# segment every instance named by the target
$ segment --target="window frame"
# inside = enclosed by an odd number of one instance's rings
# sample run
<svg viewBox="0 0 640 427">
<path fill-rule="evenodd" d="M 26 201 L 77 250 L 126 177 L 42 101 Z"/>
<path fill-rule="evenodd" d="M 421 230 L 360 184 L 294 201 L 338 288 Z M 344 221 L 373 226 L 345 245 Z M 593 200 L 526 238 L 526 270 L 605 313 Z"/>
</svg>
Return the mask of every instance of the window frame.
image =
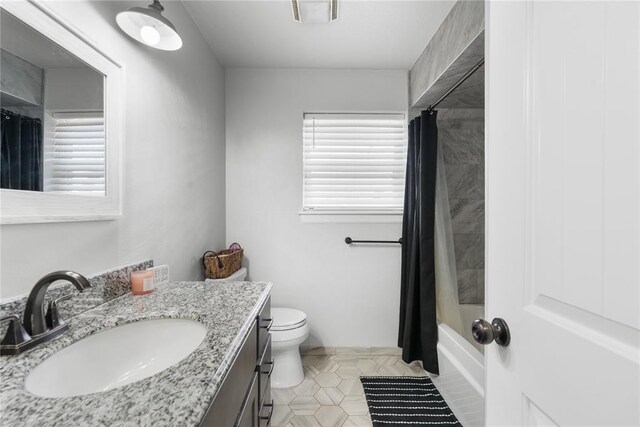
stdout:
<svg viewBox="0 0 640 427">
<path fill-rule="evenodd" d="M 308 209 L 304 206 L 305 190 L 305 176 L 306 166 L 304 140 L 304 124 L 305 116 L 310 115 L 366 115 L 373 116 L 378 115 L 385 116 L 394 115 L 403 117 L 403 125 L 405 138 L 403 142 L 406 148 L 408 141 L 407 129 L 408 123 L 408 111 L 304 111 L 301 118 L 301 143 L 302 171 L 301 182 L 302 190 L 300 193 L 300 205 L 299 216 L 302 223 L 402 223 L 403 207 L 395 208 L 367 209 Z M 405 169 L 404 173 L 406 176 L 406 156 L 405 159 Z"/>
</svg>

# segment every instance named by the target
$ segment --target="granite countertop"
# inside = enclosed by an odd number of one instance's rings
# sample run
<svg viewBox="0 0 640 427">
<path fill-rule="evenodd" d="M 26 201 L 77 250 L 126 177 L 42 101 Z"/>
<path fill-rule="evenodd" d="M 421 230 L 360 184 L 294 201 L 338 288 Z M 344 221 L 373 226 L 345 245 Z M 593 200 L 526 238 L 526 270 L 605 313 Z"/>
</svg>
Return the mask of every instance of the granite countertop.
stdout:
<svg viewBox="0 0 640 427">
<path fill-rule="evenodd" d="M 232 282 L 219 284 L 200 282 L 171 282 L 157 288 L 154 293 L 142 296 L 124 295 L 69 319 L 70 329 L 62 336 L 22 355 L 2 357 L 0 361 L 0 424 L 8 426 L 26 425 L 41 426 L 177 426 L 189 426 L 198 425 L 221 384 L 252 326 L 256 316 L 269 295 L 271 284 L 266 282 Z M 52 354 L 80 339 L 105 329 L 140 320 L 154 318 L 181 318 L 199 321 L 207 327 L 207 334 L 201 345 L 190 355 L 175 365 L 151 377 L 105 392 L 65 398 L 43 398 L 32 395 L 24 389 L 25 377 L 32 369 Z"/>
</svg>

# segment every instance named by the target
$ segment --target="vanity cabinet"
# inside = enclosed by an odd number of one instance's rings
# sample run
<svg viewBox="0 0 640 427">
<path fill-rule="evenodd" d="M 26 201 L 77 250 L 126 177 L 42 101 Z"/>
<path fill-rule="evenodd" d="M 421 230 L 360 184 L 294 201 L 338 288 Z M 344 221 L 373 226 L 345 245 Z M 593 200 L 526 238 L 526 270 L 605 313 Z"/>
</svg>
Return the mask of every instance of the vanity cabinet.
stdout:
<svg viewBox="0 0 640 427">
<path fill-rule="evenodd" d="M 273 364 L 271 353 L 271 337 L 270 330 L 272 323 L 270 308 L 270 299 L 268 299 L 255 320 L 250 331 L 220 388 L 200 424 L 201 427 L 270 427 L 273 408 L 273 403 L 271 399 L 270 380 Z"/>
</svg>

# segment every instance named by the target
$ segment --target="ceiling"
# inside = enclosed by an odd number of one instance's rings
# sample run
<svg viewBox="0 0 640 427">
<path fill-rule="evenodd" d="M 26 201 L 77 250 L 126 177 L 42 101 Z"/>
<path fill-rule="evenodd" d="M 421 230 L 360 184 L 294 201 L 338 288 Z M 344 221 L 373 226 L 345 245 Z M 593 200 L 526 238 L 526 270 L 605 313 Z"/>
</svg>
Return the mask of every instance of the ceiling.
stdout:
<svg viewBox="0 0 640 427">
<path fill-rule="evenodd" d="M 224 67 L 229 68 L 318 68 L 363 69 L 410 69 L 456 1 L 414 0 L 340 0 L 338 21 L 328 24 L 301 24 L 293 21 L 290 0 L 263 0 L 201 1 L 183 0 L 185 6 Z"/>
</svg>

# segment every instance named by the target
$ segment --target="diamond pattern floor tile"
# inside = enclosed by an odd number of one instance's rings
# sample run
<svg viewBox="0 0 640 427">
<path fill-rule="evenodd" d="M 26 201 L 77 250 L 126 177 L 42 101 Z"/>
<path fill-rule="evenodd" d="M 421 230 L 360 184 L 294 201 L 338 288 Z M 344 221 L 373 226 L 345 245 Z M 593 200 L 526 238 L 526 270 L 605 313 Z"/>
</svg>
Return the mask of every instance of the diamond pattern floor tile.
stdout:
<svg viewBox="0 0 640 427">
<path fill-rule="evenodd" d="M 314 415 L 315 413 L 321 406 L 314 396 L 310 396 L 302 395 L 303 396 L 298 396 L 289 403 L 289 407 L 295 415 Z"/>
<path fill-rule="evenodd" d="M 341 403 L 340 406 L 347 414 L 352 415 L 368 415 L 368 407 L 364 396 L 346 396 Z"/>
<path fill-rule="evenodd" d="M 316 362 L 314 366 L 321 372 L 335 372 L 340 366 L 335 362 L 335 358 L 330 356 L 322 358 L 321 358 Z"/>
<path fill-rule="evenodd" d="M 339 389 L 335 388 L 321 388 L 315 395 L 316 400 L 323 406 L 330 406 L 339 405 L 345 396 Z"/>
<path fill-rule="evenodd" d="M 381 355 L 383 356 L 373 356 L 373 360 L 378 364 L 382 366 L 389 365 L 394 365 L 398 361 L 401 359 L 397 356 Z"/>
<path fill-rule="evenodd" d="M 339 406 L 323 406 L 316 412 L 315 416 L 319 423 L 324 427 L 338 427 L 343 425 L 346 420 L 348 416 Z"/>
<path fill-rule="evenodd" d="M 341 379 L 339 376 L 334 373 L 330 372 L 322 372 L 317 375 L 314 379 L 317 384 L 321 387 L 331 388 L 336 386 L 340 383 Z"/>
<path fill-rule="evenodd" d="M 369 358 L 362 358 L 364 359 L 359 359 L 356 365 L 356 369 L 357 368 L 364 374 L 368 374 L 377 373 L 379 369 L 380 365 L 379 365 L 373 360 Z"/>
<path fill-rule="evenodd" d="M 315 379 L 316 376 L 320 373 L 316 367 L 314 366 L 306 366 L 302 369 L 304 369 L 304 374 L 305 378 L 310 379 Z"/>
<path fill-rule="evenodd" d="M 281 405 L 275 404 L 273 408 L 272 420 L 272 425 L 277 426 L 283 426 L 290 422 L 294 415 L 292 411 L 288 405 Z"/>
<path fill-rule="evenodd" d="M 322 427 L 314 416 L 294 416 L 291 420 L 287 425 L 287 427 Z"/>
<path fill-rule="evenodd" d="M 289 388 L 272 388 L 272 397 L 274 401 L 274 404 L 281 404 L 286 405 L 290 403 L 297 395 L 293 389 Z"/>
<path fill-rule="evenodd" d="M 318 348 L 303 356 L 305 379 L 302 383 L 292 388 L 272 389 L 272 395 L 275 403 L 272 423 L 273 427 L 372 427 L 364 392 L 358 377 L 372 375 L 404 375 L 417 376 L 426 375 L 419 362 L 405 364 L 401 359 L 398 350 L 385 348 L 375 349 L 347 348 Z"/>
<path fill-rule="evenodd" d="M 303 366 L 311 366 L 315 364 L 322 356 L 310 355 L 309 354 L 301 356 Z"/>
<path fill-rule="evenodd" d="M 349 416 L 343 424 L 342 427 L 372 427 L 372 423 L 370 418 L 367 416 Z"/>
<path fill-rule="evenodd" d="M 355 367 L 343 367 L 339 368 L 336 372 L 340 378 L 347 380 L 349 380 L 358 379 L 361 375 L 362 373 L 359 369 L 354 366 Z"/>
<path fill-rule="evenodd" d="M 343 380 L 338 386 L 339 390 L 346 395 L 356 396 L 363 395 L 364 391 L 361 383 L 359 379 L 355 380 Z"/>
<path fill-rule="evenodd" d="M 340 367 L 355 367 L 360 359 L 356 357 L 352 357 L 336 356 L 334 360 Z"/>
<path fill-rule="evenodd" d="M 302 383 L 292 389 L 299 396 L 311 396 L 315 394 L 321 387 L 312 379 L 305 379 Z"/>
</svg>

